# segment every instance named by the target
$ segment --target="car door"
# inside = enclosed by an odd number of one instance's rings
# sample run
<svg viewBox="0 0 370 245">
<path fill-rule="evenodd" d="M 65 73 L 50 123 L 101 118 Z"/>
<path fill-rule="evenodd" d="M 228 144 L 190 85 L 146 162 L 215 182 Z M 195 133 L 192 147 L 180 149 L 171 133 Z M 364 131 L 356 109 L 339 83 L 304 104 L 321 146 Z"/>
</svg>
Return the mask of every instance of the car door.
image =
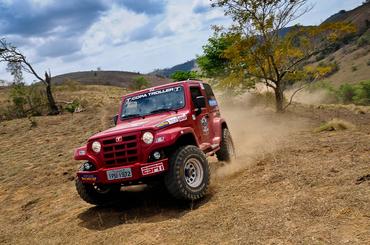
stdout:
<svg viewBox="0 0 370 245">
<path fill-rule="evenodd" d="M 209 117 L 207 107 L 203 108 L 201 108 L 201 110 L 198 115 L 195 111 L 197 109 L 195 106 L 195 101 L 198 96 L 203 96 L 206 94 L 203 94 L 200 86 L 192 85 L 194 86 L 190 86 L 190 91 L 192 103 L 192 107 L 193 113 L 192 115 L 194 124 L 194 129 L 197 135 L 198 139 L 198 141 L 202 144 L 210 144 L 210 136 Z"/>
<path fill-rule="evenodd" d="M 206 97 L 206 101 L 209 118 L 209 140 L 210 140 L 212 144 L 215 140 L 216 134 L 215 128 L 216 124 L 215 122 L 220 118 L 220 113 L 217 101 L 210 85 L 205 83 L 203 83 L 203 85 Z M 216 146 L 218 145 L 217 143 Z"/>
</svg>

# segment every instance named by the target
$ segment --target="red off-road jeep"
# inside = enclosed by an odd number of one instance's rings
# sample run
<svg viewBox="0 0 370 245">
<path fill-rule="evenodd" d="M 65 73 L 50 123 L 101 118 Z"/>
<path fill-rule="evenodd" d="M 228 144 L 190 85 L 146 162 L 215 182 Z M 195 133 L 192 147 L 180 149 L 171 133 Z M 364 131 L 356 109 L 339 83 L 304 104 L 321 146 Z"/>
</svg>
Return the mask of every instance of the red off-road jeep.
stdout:
<svg viewBox="0 0 370 245">
<path fill-rule="evenodd" d="M 215 154 L 220 161 L 230 161 L 234 156 L 234 145 L 225 120 L 221 117 L 217 102 L 210 85 L 199 81 L 184 81 L 155 87 L 129 94 L 123 97 L 119 113 L 114 118 L 116 126 L 90 137 L 86 146 L 77 149 L 74 156 L 75 160 L 86 160 L 77 173 L 76 188 L 81 198 L 91 204 L 102 205 L 112 201 L 123 186 L 151 183 L 155 180 L 163 180 L 169 192 L 176 198 L 188 200 L 195 200 L 204 196 L 209 185 L 210 173 L 207 157 Z"/>
</svg>

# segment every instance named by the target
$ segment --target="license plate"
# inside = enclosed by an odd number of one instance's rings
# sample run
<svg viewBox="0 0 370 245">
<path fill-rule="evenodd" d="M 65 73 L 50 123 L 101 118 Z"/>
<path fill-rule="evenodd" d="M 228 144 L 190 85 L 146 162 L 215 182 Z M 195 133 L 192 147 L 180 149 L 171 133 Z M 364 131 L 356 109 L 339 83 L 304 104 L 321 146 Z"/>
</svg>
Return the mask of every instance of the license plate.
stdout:
<svg viewBox="0 0 370 245">
<path fill-rule="evenodd" d="M 107 171 L 107 176 L 108 180 L 112 180 L 123 179 L 132 177 L 132 173 L 131 168 L 122 168 L 124 169 L 112 170 Z"/>
</svg>

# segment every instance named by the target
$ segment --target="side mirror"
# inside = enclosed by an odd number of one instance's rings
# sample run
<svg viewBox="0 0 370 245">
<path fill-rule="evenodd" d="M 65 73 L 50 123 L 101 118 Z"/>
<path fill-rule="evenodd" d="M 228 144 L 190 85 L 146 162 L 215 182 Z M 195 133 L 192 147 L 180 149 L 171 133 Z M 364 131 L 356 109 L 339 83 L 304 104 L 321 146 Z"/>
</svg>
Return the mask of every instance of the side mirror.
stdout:
<svg viewBox="0 0 370 245">
<path fill-rule="evenodd" d="M 201 108 L 205 108 L 206 106 L 206 101 L 204 96 L 197 96 L 195 100 L 195 107 L 201 109 Z"/>
<path fill-rule="evenodd" d="M 199 115 L 201 113 L 201 109 L 206 107 L 206 101 L 204 96 L 197 96 L 194 102 L 194 105 L 196 109 L 196 115 Z"/>
<path fill-rule="evenodd" d="M 113 118 L 114 125 L 117 125 L 118 119 L 118 115 L 115 115 Z"/>
</svg>

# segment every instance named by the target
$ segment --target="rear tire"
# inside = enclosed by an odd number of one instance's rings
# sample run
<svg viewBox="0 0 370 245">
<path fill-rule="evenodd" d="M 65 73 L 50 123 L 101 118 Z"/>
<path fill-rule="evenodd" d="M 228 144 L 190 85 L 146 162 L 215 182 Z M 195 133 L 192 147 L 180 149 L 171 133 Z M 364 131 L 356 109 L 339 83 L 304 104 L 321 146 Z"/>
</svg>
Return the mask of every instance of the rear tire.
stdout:
<svg viewBox="0 0 370 245">
<path fill-rule="evenodd" d="M 225 129 L 222 129 L 222 139 L 220 144 L 220 148 L 216 153 L 217 159 L 220 161 L 230 162 L 235 159 L 235 150 L 234 145 L 232 140 L 231 135 L 228 129 L 227 128 L 223 128 Z"/>
<path fill-rule="evenodd" d="M 196 200 L 202 198 L 206 193 L 209 185 L 210 177 L 210 170 L 208 162 L 203 152 L 196 146 L 189 145 L 178 148 L 169 160 L 169 170 L 165 176 L 165 184 L 171 195 L 178 199 L 187 200 Z"/>
<path fill-rule="evenodd" d="M 118 195 L 120 191 L 120 185 L 103 186 L 99 186 L 94 184 L 89 184 L 81 182 L 81 181 L 77 178 L 75 182 L 76 189 L 80 197 L 85 201 L 90 204 L 101 206 L 107 205 L 113 202 L 114 202 L 114 200 L 118 199 Z"/>
</svg>

